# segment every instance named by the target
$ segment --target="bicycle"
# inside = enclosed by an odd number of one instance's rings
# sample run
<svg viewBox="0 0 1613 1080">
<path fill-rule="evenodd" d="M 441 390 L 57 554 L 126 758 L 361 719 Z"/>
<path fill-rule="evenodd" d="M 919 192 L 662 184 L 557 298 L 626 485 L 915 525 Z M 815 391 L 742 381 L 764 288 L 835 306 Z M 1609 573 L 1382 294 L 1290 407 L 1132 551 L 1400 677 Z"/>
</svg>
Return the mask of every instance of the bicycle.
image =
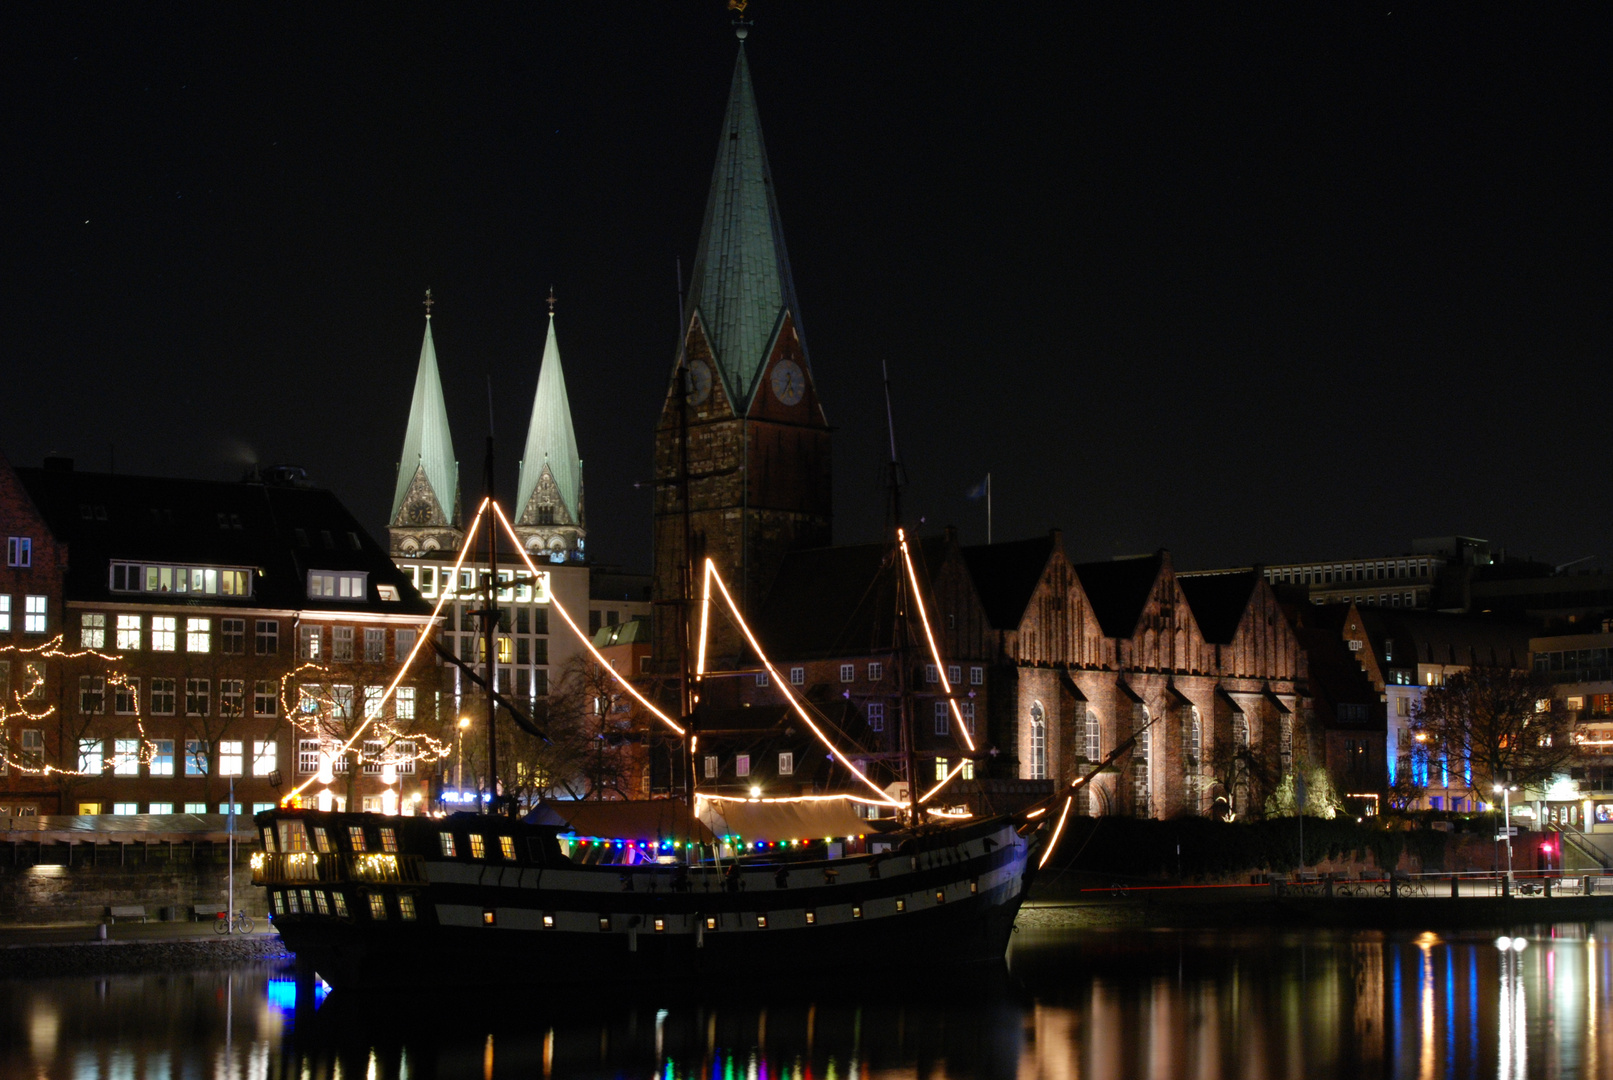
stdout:
<svg viewBox="0 0 1613 1080">
<path fill-rule="evenodd" d="M 216 915 L 214 927 L 216 933 L 223 935 L 233 932 L 243 934 L 251 934 L 255 927 L 254 920 L 243 911 L 236 911 L 234 919 L 229 918 L 229 912 L 220 912 Z"/>
</svg>

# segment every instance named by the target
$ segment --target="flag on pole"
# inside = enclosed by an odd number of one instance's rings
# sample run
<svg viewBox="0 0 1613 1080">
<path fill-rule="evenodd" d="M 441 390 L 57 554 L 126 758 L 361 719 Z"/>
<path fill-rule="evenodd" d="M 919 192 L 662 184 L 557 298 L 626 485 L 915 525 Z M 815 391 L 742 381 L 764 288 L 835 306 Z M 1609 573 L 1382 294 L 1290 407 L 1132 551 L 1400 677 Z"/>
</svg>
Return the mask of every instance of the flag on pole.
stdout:
<svg viewBox="0 0 1613 1080">
<path fill-rule="evenodd" d="M 986 478 L 981 481 L 967 490 L 965 494 L 966 499 L 975 500 L 987 497 L 989 493 L 989 486 L 990 478 L 988 473 Z"/>
</svg>

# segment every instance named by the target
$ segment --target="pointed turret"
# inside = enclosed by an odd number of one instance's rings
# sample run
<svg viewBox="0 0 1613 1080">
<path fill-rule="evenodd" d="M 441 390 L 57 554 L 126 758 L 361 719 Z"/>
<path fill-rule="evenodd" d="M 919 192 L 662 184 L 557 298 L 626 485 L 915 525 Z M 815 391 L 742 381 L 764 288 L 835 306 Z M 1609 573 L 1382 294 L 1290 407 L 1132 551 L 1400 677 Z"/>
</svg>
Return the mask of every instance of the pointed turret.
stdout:
<svg viewBox="0 0 1613 1080">
<path fill-rule="evenodd" d="M 586 531 L 583 504 L 582 462 L 579 456 L 554 322 L 554 297 L 551 289 L 548 331 L 518 481 L 516 530 L 526 550 L 546 552 L 551 559 L 581 558 Z"/>
<path fill-rule="evenodd" d="M 432 301 L 429 289 L 426 295 L 426 323 L 389 524 L 393 554 L 410 554 L 432 550 L 456 550 L 462 537 L 458 484 L 458 463 L 453 448 L 430 322 Z"/>
<path fill-rule="evenodd" d="M 736 61 L 685 312 L 700 320 L 727 394 L 739 413 L 745 412 L 788 313 L 800 338 L 799 312 L 743 40 Z"/>
</svg>

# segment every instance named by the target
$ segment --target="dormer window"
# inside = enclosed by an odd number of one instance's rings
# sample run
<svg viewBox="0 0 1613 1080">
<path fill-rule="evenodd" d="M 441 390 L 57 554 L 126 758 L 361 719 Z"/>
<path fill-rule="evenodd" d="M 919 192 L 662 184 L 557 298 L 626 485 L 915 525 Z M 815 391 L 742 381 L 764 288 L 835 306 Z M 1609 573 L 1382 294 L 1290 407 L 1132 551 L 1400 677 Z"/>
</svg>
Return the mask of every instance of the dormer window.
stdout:
<svg viewBox="0 0 1613 1080">
<path fill-rule="evenodd" d="M 310 599 L 318 598 L 351 601 L 364 601 L 367 597 L 366 572 L 309 570 L 307 593 Z"/>
</svg>

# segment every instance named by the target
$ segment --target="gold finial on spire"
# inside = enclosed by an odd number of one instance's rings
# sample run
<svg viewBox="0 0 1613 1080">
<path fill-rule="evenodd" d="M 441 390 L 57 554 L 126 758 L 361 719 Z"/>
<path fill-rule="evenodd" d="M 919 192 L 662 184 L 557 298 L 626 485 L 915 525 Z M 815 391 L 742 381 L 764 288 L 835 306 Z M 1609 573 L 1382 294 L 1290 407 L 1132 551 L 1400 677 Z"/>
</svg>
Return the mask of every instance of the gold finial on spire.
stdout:
<svg viewBox="0 0 1613 1080">
<path fill-rule="evenodd" d="M 556 298 L 553 286 L 551 284 L 547 301 L 551 318 L 553 317 L 556 303 Z"/>
<path fill-rule="evenodd" d="M 728 0 L 727 8 L 736 12 L 739 18 L 743 19 L 749 0 Z"/>
<path fill-rule="evenodd" d="M 424 306 L 425 310 L 425 317 L 429 320 L 431 317 L 434 301 L 432 297 L 432 293 L 429 287 L 425 292 Z"/>
<path fill-rule="evenodd" d="M 747 36 L 750 23 L 745 20 L 745 13 L 748 6 L 749 0 L 728 0 L 727 6 L 728 10 L 735 12 L 734 24 L 736 36 L 742 43 Z"/>
</svg>

